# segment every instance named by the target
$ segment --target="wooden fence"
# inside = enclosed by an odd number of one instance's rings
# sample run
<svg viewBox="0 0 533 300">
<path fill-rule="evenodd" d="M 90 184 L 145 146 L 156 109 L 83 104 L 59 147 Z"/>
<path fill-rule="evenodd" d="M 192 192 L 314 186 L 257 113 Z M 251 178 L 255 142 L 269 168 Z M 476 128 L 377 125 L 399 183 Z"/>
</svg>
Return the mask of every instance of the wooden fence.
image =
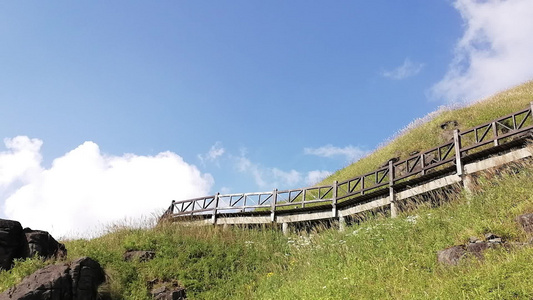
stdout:
<svg viewBox="0 0 533 300">
<path fill-rule="evenodd" d="M 220 194 L 173 202 L 164 215 L 178 221 L 183 217 L 200 216 L 211 217 L 214 223 L 218 216 L 238 215 L 259 213 L 264 214 L 270 214 L 270 220 L 274 222 L 278 213 L 286 214 L 293 210 L 300 212 L 316 210 L 316 207 L 329 207 L 335 212 L 337 205 L 348 203 L 353 206 L 363 202 L 372 195 L 390 193 L 392 200 L 394 192 L 407 186 L 436 179 L 447 174 L 463 175 L 463 164 L 484 158 L 511 147 L 518 142 L 523 143 L 527 134 L 531 133 L 533 128 L 533 101 L 528 108 L 513 113 L 464 131 L 454 130 L 454 136 L 453 140 L 431 149 L 414 155 L 402 161 L 396 161 L 390 160 L 386 165 L 366 174 L 328 185 L 285 190 L 275 190 L 268 192 L 229 194 Z"/>
</svg>

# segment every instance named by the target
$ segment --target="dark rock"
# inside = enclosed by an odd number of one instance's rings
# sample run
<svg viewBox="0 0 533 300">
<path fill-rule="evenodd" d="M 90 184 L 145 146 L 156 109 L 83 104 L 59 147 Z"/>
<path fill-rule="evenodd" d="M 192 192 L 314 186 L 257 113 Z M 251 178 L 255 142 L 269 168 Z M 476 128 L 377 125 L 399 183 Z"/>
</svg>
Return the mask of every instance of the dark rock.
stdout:
<svg viewBox="0 0 533 300">
<path fill-rule="evenodd" d="M 141 251 L 129 250 L 124 253 L 123 257 L 125 261 L 131 261 L 136 260 L 142 262 L 148 261 L 154 259 L 155 255 L 155 251 Z"/>
<path fill-rule="evenodd" d="M 67 251 L 64 245 L 56 241 L 48 232 L 39 230 L 32 230 L 28 227 L 23 230 L 20 223 L 16 221 L 0 219 L 0 269 L 9 270 L 12 266 L 14 258 L 26 258 L 36 256 L 40 256 L 46 259 L 51 258 L 62 258 L 66 256 Z"/>
<path fill-rule="evenodd" d="M 160 300 L 186 300 L 186 293 L 184 288 L 179 285 L 177 281 L 174 280 L 170 282 L 162 282 L 158 279 L 154 279 L 148 283 L 151 290 L 150 293 L 153 299 Z"/>
<path fill-rule="evenodd" d="M 466 253 L 465 247 L 462 245 L 458 245 L 460 246 L 455 246 L 442 250 L 437 253 L 438 262 L 449 265 L 457 265 L 459 261 Z"/>
<path fill-rule="evenodd" d="M 18 258 L 22 258 L 25 256 L 23 254 L 26 242 L 23 232 L 21 224 L 19 222 L 11 220 L 0 219 L 0 269 L 8 270 L 11 269 L 14 259 Z"/>
<path fill-rule="evenodd" d="M 483 252 L 490 247 L 489 243 L 485 242 L 478 242 L 476 243 L 471 243 L 466 246 L 466 249 L 467 253 L 471 254 L 475 257 L 479 259 L 483 259 Z"/>
<path fill-rule="evenodd" d="M 72 283 L 73 299 L 80 300 L 89 300 L 96 299 L 97 295 L 98 286 L 105 281 L 105 273 L 98 262 L 88 257 L 84 257 L 72 262 L 70 272 L 72 279 Z"/>
<path fill-rule="evenodd" d="M 71 264 L 51 265 L 38 270 L 29 276 L 23 279 L 21 283 L 0 294 L 0 299 L 35 300 L 43 299 L 52 300 L 97 300 L 97 287 L 105 280 L 105 275 L 102 269 L 98 263 L 90 258 L 85 257 L 77 260 Z"/>
<path fill-rule="evenodd" d="M 518 222 L 527 234 L 533 234 L 533 213 L 529 213 L 518 216 L 517 219 Z"/>
<path fill-rule="evenodd" d="M 441 129 L 452 129 L 456 128 L 459 124 L 458 125 L 458 121 L 454 120 L 449 121 L 445 122 L 440 125 Z"/>
<path fill-rule="evenodd" d="M 24 253 L 26 257 L 40 256 L 46 258 L 61 258 L 66 257 L 67 251 L 64 244 L 57 242 L 48 232 L 39 230 L 33 230 L 29 228 L 24 228 L 24 233 L 28 244 L 27 253 Z"/>
</svg>

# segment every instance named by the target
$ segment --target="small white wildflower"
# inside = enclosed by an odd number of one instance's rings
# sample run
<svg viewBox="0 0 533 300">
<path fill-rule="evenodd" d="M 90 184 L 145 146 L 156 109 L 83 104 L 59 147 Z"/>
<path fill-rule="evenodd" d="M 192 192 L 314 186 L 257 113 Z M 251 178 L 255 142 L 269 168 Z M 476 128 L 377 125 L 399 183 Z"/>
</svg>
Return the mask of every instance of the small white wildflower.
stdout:
<svg viewBox="0 0 533 300">
<path fill-rule="evenodd" d="M 326 289 L 326 286 L 321 287 L 324 289 Z"/>
<path fill-rule="evenodd" d="M 415 216 L 408 216 L 406 219 L 407 222 L 412 224 L 416 224 L 417 222 L 418 217 L 420 216 L 417 215 L 413 215 Z"/>
</svg>

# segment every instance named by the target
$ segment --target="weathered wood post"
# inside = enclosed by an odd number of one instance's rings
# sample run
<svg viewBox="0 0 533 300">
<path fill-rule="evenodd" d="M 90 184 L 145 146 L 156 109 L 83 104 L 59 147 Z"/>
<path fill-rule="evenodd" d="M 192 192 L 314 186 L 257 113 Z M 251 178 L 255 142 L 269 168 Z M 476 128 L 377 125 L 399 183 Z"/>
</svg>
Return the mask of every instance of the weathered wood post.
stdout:
<svg viewBox="0 0 533 300">
<path fill-rule="evenodd" d="M 463 175 L 463 169 L 461 157 L 461 140 L 458 129 L 454 129 L 454 146 L 456 161 L 456 173 L 459 177 Z"/>
<path fill-rule="evenodd" d="M 217 193 L 214 197 L 214 207 L 211 220 L 213 225 L 216 225 L 217 219 L 217 215 L 219 203 L 219 197 L 220 193 Z"/>
<path fill-rule="evenodd" d="M 392 160 L 390 160 L 389 163 L 389 197 L 390 205 L 391 217 L 393 218 L 397 217 L 398 213 L 397 202 L 396 204 L 393 184 L 394 186 L 394 164 Z"/>
<path fill-rule="evenodd" d="M 276 222 L 275 211 L 276 210 L 277 198 L 278 190 L 276 189 L 274 189 L 272 196 L 273 197 L 271 203 L 271 222 Z"/>
<path fill-rule="evenodd" d="M 304 189 L 306 188 L 302 189 L 302 200 L 301 207 L 304 208 L 305 206 L 305 205 L 306 189 Z"/>
<path fill-rule="evenodd" d="M 498 137 L 497 126 L 496 122 L 493 121 L 491 126 L 493 127 L 494 140 L 493 144 L 494 146 L 498 146 L 499 144 Z"/>
<path fill-rule="evenodd" d="M 458 129 L 454 129 L 454 146 L 456 162 L 456 175 L 460 177 L 464 188 L 468 195 L 472 193 L 472 181 L 470 175 L 466 174 L 464 174 L 464 170 L 462 162 L 461 147 L 461 137 Z"/>
<path fill-rule="evenodd" d="M 282 231 L 285 236 L 287 236 L 289 233 L 289 224 L 288 222 L 284 222 L 283 224 L 282 222 Z"/>
<path fill-rule="evenodd" d="M 338 181 L 334 181 L 332 189 L 332 218 L 336 218 L 338 216 L 337 205 L 337 197 Z"/>
<path fill-rule="evenodd" d="M 337 219 L 339 226 L 339 231 L 344 231 L 346 222 L 344 217 L 339 215 L 338 213 L 337 204 L 338 182 L 339 181 L 334 181 L 332 188 L 332 217 L 333 219 Z"/>
</svg>

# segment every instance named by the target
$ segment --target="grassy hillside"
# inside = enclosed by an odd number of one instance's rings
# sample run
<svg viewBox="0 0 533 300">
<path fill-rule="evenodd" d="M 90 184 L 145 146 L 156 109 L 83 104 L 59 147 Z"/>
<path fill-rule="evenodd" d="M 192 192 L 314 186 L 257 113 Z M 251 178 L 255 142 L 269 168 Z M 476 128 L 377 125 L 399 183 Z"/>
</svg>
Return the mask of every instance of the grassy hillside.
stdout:
<svg viewBox="0 0 533 300">
<path fill-rule="evenodd" d="M 423 118 L 414 121 L 403 130 L 399 131 L 395 138 L 362 159 L 338 171 L 317 185 L 330 184 L 336 180 L 340 181 L 370 172 L 387 162 L 390 158 L 397 157 L 405 160 L 412 151 L 423 151 L 447 142 L 440 125 L 448 121 L 458 121 L 458 129 L 462 130 L 476 126 L 497 118 L 525 108 L 533 101 L 533 81 L 531 81 L 500 93 L 469 106 L 455 109 L 443 107 L 439 110 Z"/>
<path fill-rule="evenodd" d="M 473 195 L 438 195 L 442 205 L 432 208 L 421 204 L 409 212 L 402 212 L 399 218 L 392 219 L 377 215 L 358 225 L 348 226 L 345 232 L 324 228 L 311 233 L 295 233 L 287 237 L 277 230 L 267 227 L 253 229 L 210 227 L 187 227 L 176 224 L 167 224 L 149 229 L 115 227 L 107 234 L 96 239 L 64 241 L 68 250 L 68 259 L 73 260 L 80 256 L 92 256 L 105 267 L 109 282 L 102 289 L 109 292 L 114 299 L 148 299 L 148 282 L 157 279 L 165 281 L 176 280 L 186 288 L 189 299 L 456 299 L 533 299 L 533 246 L 517 246 L 531 239 L 517 225 L 513 218 L 523 213 L 533 212 L 533 166 L 530 161 L 517 166 L 496 172 L 486 173 L 478 179 L 476 191 Z M 369 156 L 334 174 L 327 182 L 349 178 L 374 169 L 392 157 L 400 156 L 404 158 L 413 150 L 423 150 L 442 143 L 439 124 L 455 119 L 463 129 L 526 107 L 533 98 L 533 81 L 471 106 L 452 111 L 444 110 L 429 121 L 404 133 Z M 516 246 L 488 250 L 483 261 L 469 259 L 454 267 L 439 265 L 436 260 L 436 252 L 449 246 L 466 243 L 471 236 L 483 237 L 488 231 L 497 234 Z M 3 291 L 48 262 L 33 259 L 18 262 L 13 270 L 0 273 L 0 291 Z M 147 262 L 125 262 L 122 255 L 127 250 L 152 250 L 156 252 L 156 258 Z"/>
</svg>

